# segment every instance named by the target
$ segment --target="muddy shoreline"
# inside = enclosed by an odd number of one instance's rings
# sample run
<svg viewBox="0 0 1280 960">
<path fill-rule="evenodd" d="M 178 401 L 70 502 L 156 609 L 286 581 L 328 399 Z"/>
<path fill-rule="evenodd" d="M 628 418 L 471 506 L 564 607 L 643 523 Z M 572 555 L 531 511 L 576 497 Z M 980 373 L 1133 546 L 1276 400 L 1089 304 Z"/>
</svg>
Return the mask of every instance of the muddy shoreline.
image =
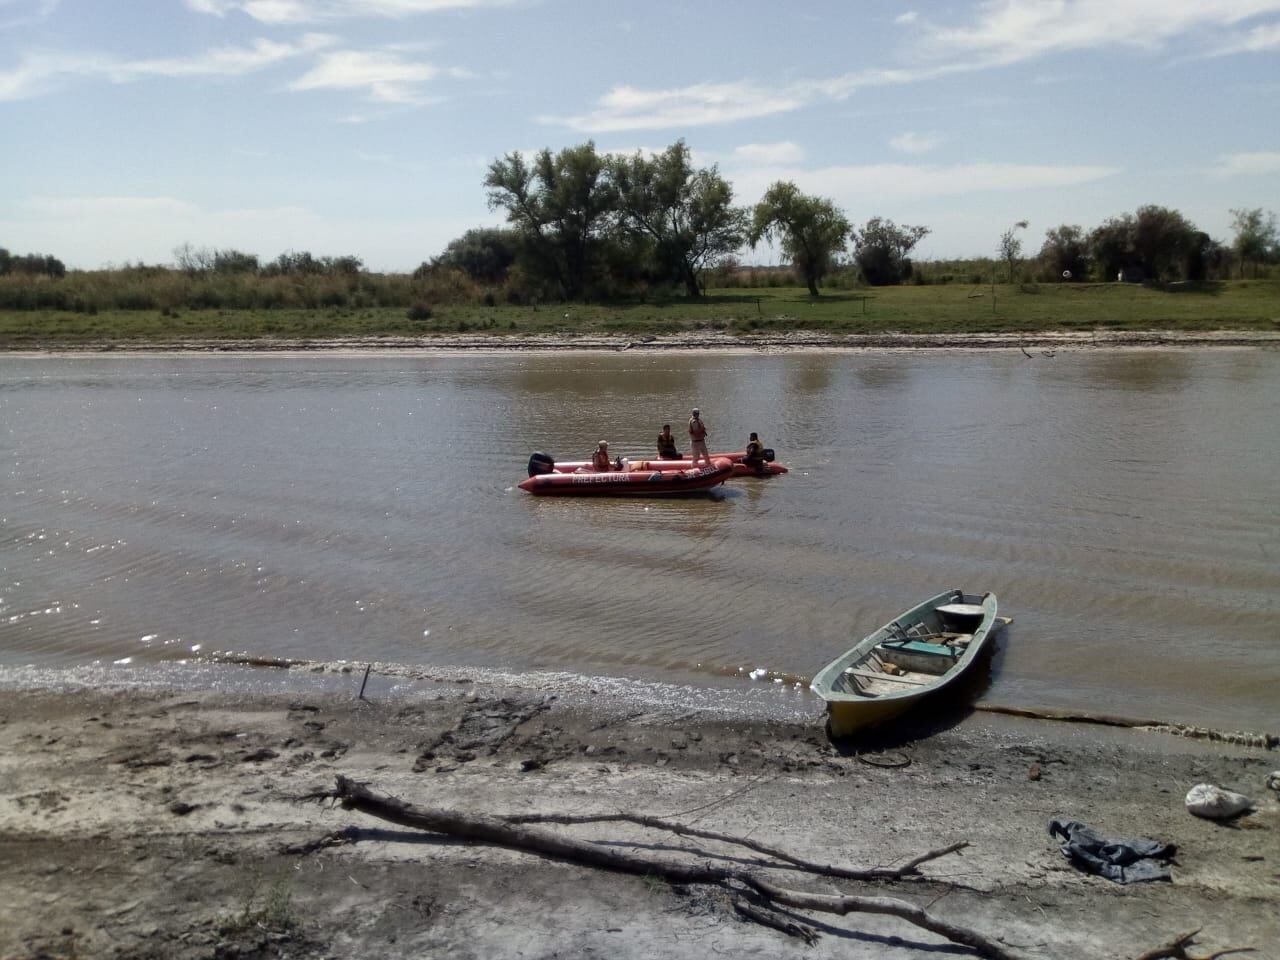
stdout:
<svg viewBox="0 0 1280 960">
<path fill-rule="evenodd" d="M 550 334 L 529 336 L 475 335 L 462 334 L 415 337 L 351 337 L 312 339 L 205 340 L 180 338 L 133 341 L 40 342 L 3 345 L 2 351 L 10 355 L 77 355 L 101 353 L 247 353 L 302 354 L 332 352 L 389 353 L 451 351 L 484 352 L 597 351 L 732 351 L 755 352 L 892 350 L 939 349 L 1049 351 L 1081 349 L 1215 348 L 1280 347 L 1280 331 L 1121 331 L 1095 330 L 1058 332 L 916 334 L 886 333 L 835 336 L 802 331 L 773 335 L 734 336 L 710 331 L 683 332 L 660 336 Z"/>
<path fill-rule="evenodd" d="M 891 916 L 802 917 L 820 936 L 814 947 L 738 917 L 725 892 L 609 873 L 479 844 L 414 833 L 328 805 L 298 800 L 344 774 L 412 803 L 479 813 L 638 813 L 670 817 L 788 848 L 802 857 L 850 865 L 888 865 L 961 840 L 971 847 L 924 865 L 922 878 L 891 884 L 780 878 L 811 890 L 897 896 L 998 938 L 1023 957 L 1131 957 L 1199 926 L 1202 952 L 1242 945 L 1275 959 L 1280 931 L 1280 803 L 1263 782 L 1280 764 L 1276 751 L 1191 741 L 1159 734 L 971 714 L 941 717 L 877 741 L 832 746 L 816 722 L 730 717 L 689 704 L 637 709 L 606 696 L 558 696 L 526 687 L 457 682 L 372 690 L 364 702 L 347 690 L 275 693 L 163 689 L 0 689 L 0 957 L 281 957 L 686 957 L 711 951 L 763 957 L 909 957 L 972 954 Z M 1055 816 L 1083 820 L 1111 837 L 1150 836 L 1179 846 L 1171 882 L 1120 886 L 1075 870 L 1046 831 Z M 743 852 L 613 824 L 573 828 L 574 836 L 679 858 L 695 845 L 716 860 L 751 860 Z M 1228 826 L 1191 817 L 1182 806 L 1187 788 L 1209 781 L 1252 795 L 1258 810 Z M 347 843 L 301 852 L 322 836 L 342 829 Z"/>
</svg>

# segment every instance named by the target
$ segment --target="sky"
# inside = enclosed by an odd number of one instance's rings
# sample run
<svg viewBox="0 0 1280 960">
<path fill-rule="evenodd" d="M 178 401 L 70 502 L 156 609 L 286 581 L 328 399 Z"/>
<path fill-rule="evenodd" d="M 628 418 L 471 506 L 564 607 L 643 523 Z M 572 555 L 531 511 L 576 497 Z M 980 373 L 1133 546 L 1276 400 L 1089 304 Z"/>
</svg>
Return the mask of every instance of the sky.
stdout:
<svg viewBox="0 0 1280 960">
<path fill-rule="evenodd" d="M 512 151 L 556 150 L 590 141 L 609 154 L 660 150 L 683 138 L 701 166 L 715 165 L 747 207 L 778 179 L 835 202 L 856 226 L 876 216 L 931 229 L 914 253 L 919 260 L 995 255 L 1002 232 L 1025 220 L 1024 248 L 1037 251 L 1046 230 L 1068 223 L 1087 229 L 1148 203 L 1172 207 L 1219 240 L 1230 241 L 1232 208 L 1280 210 L 1280 0 L 790 0 L 644 0 L 0 0 L 0 245 L 15 253 L 45 253 L 83 270 L 134 262 L 171 263 L 179 245 L 248 251 L 268 260 L 287 250 L 359 257 L 373 271 L 410 271 L 470 228 L 502 224 L 502 213 L 489 210 L 483 181 L 488 164 Z M 745 262 L 777 263 L 777 252 L 744 250 Z"/>
</svg>

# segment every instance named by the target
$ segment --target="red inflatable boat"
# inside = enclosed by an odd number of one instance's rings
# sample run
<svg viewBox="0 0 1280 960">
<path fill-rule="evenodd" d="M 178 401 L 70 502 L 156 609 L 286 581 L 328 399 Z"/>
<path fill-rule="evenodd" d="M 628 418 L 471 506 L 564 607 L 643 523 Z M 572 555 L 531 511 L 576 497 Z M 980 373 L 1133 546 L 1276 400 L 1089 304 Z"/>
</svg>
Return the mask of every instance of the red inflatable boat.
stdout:
<svg viewBox="0 0 1280 960">
<path fill-rule="evenodd" d="M 713 458 L 711 465 L 695 468 L 686 462 L 681 470 L 679 461 L 667 461 L 677 466 L 673 469 L 637 469 L 642 465 L 634 464 L 627 469 L 604 472 L 596 472 L 585 469 L 580 472 L 561 472 L 559 463 L 554 469 L 535 473 L 535 459 L 530 460 L 530 477 L 517 486 L 534 495 L 607 496 L 652 496 L 691 493 L 708 489 L 721 484 L 733 474 L 734 465 L 726 458 Z"/>
<path fill-rule="evenodd" d="M 744 451 L 728 453 L 711 453 L 712 460 L 723 459 L 729 460 L 733 466 L 732 477 L 761 477 L 788 473 L 788 468 L 767 459 L 759 468 L 743 463 Z M 630 469 L 669 471 L 689 470 L 693 463 L 688 457 L 676 460 L 624 460 Z M 576 461 L 572 462 L 554 462 L 553 471 L 570 473 L 580 469 L 591 469 L 591 461 Z"/>
</svg>

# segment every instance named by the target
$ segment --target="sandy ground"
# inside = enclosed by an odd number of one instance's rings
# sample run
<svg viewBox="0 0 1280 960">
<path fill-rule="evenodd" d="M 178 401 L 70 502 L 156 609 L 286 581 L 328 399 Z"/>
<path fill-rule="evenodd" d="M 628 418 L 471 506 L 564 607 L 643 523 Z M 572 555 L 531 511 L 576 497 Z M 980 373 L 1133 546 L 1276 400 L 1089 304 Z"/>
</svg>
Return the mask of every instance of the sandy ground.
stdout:
<svg viewBox="0 0 1280 960">
<path fill-rule="evenodd" d="M 9 353 L 80 354 L 97 352 L 138 353 L 190 352 L 307 353 L 313 352 L 496 351 L 582 350 L 587 351 L 687 351 L 778 352 L 820 350 L 978 349 L 1019 350 L 1032 356 L 1053 355 L 1056 351 L 1105 348 L 1206 347 L 1255 347 L 1280 345 L 1280 330 L 1274 331 L 1106 331 L 920 334 L 888 333 L 836 336 L 806 331 L 738 336 L 703 329 L 658 336 L 551 334 L 505 336 L 499 335 L 439 335 L 416 337 L 360 337 L 313 339 L 194 340 L 190 339 L 31 344 L 4 347 Z"/>
<path fill-rule="evenodd" d="M 694 956 L 903 958 L 973 954 L 891 916 L 808 917 L 820 937 L 814 946 L 737 917 L 727 892 L 599 871 L 493 847 L 407 831 L 340 808 L 297 799 L 345 774 L 412 803 L 476 813 L 645 813 L 776 844 L 814 860 L 864 866 L 888 864 L 964 839 L 968 850 L 924 864 L 924 879 L 875 885 L 773 872 L 776 881 L 800 889 L 897 896 L 997 938 L 1026 957 L 1131 957 L 1199 926 L 1201 951 L 1251 945 L 1262 958 L 1280 958 L 1280 797 L 1263 785 L 1280 760 L 1274 751 L 1199 743 L 1165 735 L 971 714 L 898 734 L 895 742 L 831 746 L 817 722 L 727 721 L 697 709 L 634 710 L 602 697 L 559 698 L 528 689 L 428 683 L 411 695 L 279 694 L 137 690 L 0 690 L 0 956 L 175 958 L 681 958 Z M 1119 886 L 1069 866 L 1045 828 L 1053 817 L 1080 819 L 1115 837 L 1150 836 L 1179 846 L 1171 882 Z M 557 829 L 645 854 L 689 858 L 689 850 L 751 862 L 747 851 L 614 824 Z M 1195 818 L 1183 809 L 1185 791 L 1203 780 L 1242 791 L 1257 799 L 1257 811 L 1227 826 Z M 297 848 L 346 827 L 353 841 L 304 853 Z"/>
</svg>

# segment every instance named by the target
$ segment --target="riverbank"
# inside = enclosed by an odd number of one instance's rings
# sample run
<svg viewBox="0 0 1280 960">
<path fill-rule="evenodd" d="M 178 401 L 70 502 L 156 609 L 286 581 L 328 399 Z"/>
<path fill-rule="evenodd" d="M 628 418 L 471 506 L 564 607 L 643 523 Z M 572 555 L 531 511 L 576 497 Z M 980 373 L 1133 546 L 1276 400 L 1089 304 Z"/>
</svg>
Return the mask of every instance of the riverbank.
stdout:
<svg viewBox="0 0 1280 960">
<path fill-rule="evenodd" d="M 0 957 L 498 957 L 537 956 L 684 957 L 709 951 L 772 957 L 909 957 L 962 950 L 895 917 L 792 915 L 820 935 L 815 946 L 739 918 L 723 890 L 603 872 L 490 846 L 418 834 L 331 805 L 299 800 L 344 775 L 411 803 L 472 814 L 628 812 L 667 818 L 777 846 L 812 860 L 851 866 L 890 865 L 965 840 L 969 848 L 922 864 L 922 877 L 896 882 L 854 882 L 771 871 L 772 880 L 792 888 L 898 897 L 1002 941 L 1021 957 L 1131 957 L 1199 926 L 1203 951 L 1252 945 L 1258 957 L 1275 957 L 1280 927 L 1280 803 L 1262 782 L 1279 764 L 1274 752 L 1195 742 L 1163 735 L 974 715 L 946 728 L 859 747 L 832 748 L 817 723 L 737 719 L 689 708 L 636 709 L 604 696 L 555 697 L 534 689 L 465 682 L 373 690 L 364 702 L 352 692 L 233 693 L 127 689 L 6 690 L 0 702 Z M 1171 882 L 1119 886 L 1070 867 L 1045 829 L 1055 816 L 1081 820 L 1114 837 L 1149 836 L 1179 846 Z M 621 842 L 620 851 L 673 858 L 692 847 L 716 852 L 710 862 L 752 865 L 755 854 L 614 822 L 562 829 L 579 838 Z M 1187 788 L 1205 780 L 1247 793 L 1258 801 L 1258 811 L 1228 827 L 1191 817 L 1182 806 Z M 314 847 L 327 834 L 352 828 L 341 845 Z"/>
<path fill-rule="evenodd" d="M 802 288 L 712 289 L 701 299 L 667 298 L 597 303 L 520 304 L 469 302 L 439 302 L 375 306 L 361 296 L 318 301 L 313 307 L 246 307 L 198 296 L 199 308 L 184 304 L 182 296 L 162 309 L 89 308 L 87 300 L 77 309 L 0 310 L 0 349 L 87 349 L 191 343 L 231 349 L 245 343 L 316 345 L 373 340 L 416 345 L 471 345 L 599 339 L 608 344 L 654 341 L 753 346 L 791 340 L 872 342 L 910 336 L 1050 342 L 1058 335 L 1107 338 L 1116 333 L 1170 337 L 1201 333 L 1222 340 L 1222 331 L 1280 335 L 1280 281 L 1242 280 L 1195 285 L 1080 284 L 968 285 L 913 285 L 830 291 L 814 299 Z"/>
<path fill-rule="evenodd" d="M 8 354 L 69 355 L 99 354 L 206 353 L 290 354 L 359 352 L 364 354 L 436 351 L 448 352 L 607 351 L 664 352 L 674 351 L 767 352 L 901 350 L 1009 350 L 1040 356 L 1060 350 L 1280 347 L 1280 331 L 1236 330 L 1192 331 L 1146 330 L 1069 332 L 916 334 L 900 333 L 833 335 L 805 331 L 737 336 L 706 330 L 637 338 L 621 335 L 546 334 L 525 336 L 505 335 L 362 336 L 357 337 L 220 339 L 191 338 L 117 341 L 105 340 L 72 343 L 49 341 L 7 347 Z"/>
</svg>

